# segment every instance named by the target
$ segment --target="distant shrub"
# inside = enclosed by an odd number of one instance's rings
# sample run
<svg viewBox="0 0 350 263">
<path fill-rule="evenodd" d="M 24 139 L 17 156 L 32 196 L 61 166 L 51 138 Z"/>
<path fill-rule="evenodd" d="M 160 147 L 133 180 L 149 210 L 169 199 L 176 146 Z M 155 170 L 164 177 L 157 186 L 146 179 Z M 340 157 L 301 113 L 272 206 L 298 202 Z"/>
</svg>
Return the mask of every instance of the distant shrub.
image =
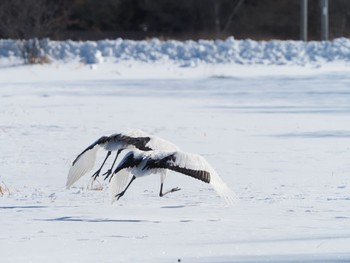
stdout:
<svg viewBox="0 0 350 263">
<path fill-rule="evenodd" d="M 30 64 L 43 63 L 47 63 L 48 59 L 45 53 L 45 46 L 47 42 L 46 37 L 53 37 L 59 33 L 66 25 L 69 12 L 67 6 L 70 1 L 62 0 L 50 1 L 52 0 L 0 0 L 0 16 L 1 20 L 0 27 L 0 35 L 2 38 L 13 39 L 17 39 L 17 44 L 25 63 Z"/>
<path fill-rule="evenodd" d="M 47 39 L 41 39 L 33 38 L 35 39 L 22 40 L 18 40 L 17 43 L 19 49 L 21 53 L 21 55 L 23 59 L 26 64 L 45 64 L 50 62 L 46 52 L 46 49 L 48 41 Z"/>
</svg>

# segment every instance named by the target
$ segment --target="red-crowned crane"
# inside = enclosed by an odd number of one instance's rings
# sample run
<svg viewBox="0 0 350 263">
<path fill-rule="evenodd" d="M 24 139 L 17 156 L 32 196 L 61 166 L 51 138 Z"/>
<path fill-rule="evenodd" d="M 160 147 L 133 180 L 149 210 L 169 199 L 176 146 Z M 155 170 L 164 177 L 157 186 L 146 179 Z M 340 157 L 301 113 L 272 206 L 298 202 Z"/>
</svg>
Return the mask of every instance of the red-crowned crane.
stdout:
<svg viewBox="0 0 350 263">
<path fill-rule="evenodd" d="M 158 151 L 158 150 L 146 152 L 137 150 L 131 150 L 125 155 L 116 168 L 112 176 L 112 179 L 119 176 L 119 173 L 129 172 L 133 175 L 130 181 L 124 190 L 118 193 L 114 192 L 114 197 L 118 199 L 123 196 L 131 184 L 136 178 L 145 176 L 156 173 L 161 175 L 161 182 L 159 195 L 163 196 L 169 193 L 181 190 L 177 187 L 163 193 L 163 185 L 165 176 L 168 170 L 175 171 L 202 181 L 211 185 L 214 189 L 227 203 L 232 204 L 235 198 L 233 193 L 211 166 L 201 155 L 178 151 Z"/>
<path fill-rule="evenodd" d="M 106 180 L 111 173 L 114 165 L 120 152 L 126 149 L 138 149 L 143 151 L 162 150 L 178 150 L 178 147 L 172 143 L 156 136 L 154 136 L 140 130 L 130 130 L 124 132 L 116 133 L 109 136 L 103 136 L 89 146 L 76 157 L 71 166 L 68 175 L 66 183 L 66 189 L 70 188 L 73 184 L 94 167 L 97 151 L 101 148 L 106 149 L 107 154 L 102 164 L 96 172 L 92 176 L 94 180 L 98 177 L 106 161 L 113 151 L 117 151 L 117 152 L 112 165 L 104 175 Z M 118 187 L 122 186 L 119 182 Z M 117 183 L 114 179 L 114 183 Z"/>
</svg>

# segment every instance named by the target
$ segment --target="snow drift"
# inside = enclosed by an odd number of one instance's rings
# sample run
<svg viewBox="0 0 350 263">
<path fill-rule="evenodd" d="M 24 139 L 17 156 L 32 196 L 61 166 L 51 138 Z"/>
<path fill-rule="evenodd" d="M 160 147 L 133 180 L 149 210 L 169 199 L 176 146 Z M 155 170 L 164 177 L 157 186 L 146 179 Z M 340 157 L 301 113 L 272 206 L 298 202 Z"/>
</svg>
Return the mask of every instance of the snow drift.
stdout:
<svg viewBox="0 0 350 263">
<path fill-rule="evenodd" d="M 203 40 L 195 41 L 189 40 L 184 42 L 171 40 L 163 41 L 156 39 L 141 41 L 136 41 L 119 39 L 113 40 L 89 41 L 54 41 L 48 40 L 42 45 L 45 53 L 51 61 L 61 61 L 66 62 L 78 60 L 88 64 L 102 63 L 106 61 L 113 62 L 125 61 L 156 62 L 172 62 L 182 66 L 193 66 L 200 63 L 221 64 L 237 64 L 250 65 L 254 64 L 267 65 L 317 65 L 326 62 L 343 61 L 348 62 L 350 59 L 350 41 L 345 38 L 341 38 L 330 41 L 317 42 L 289 41 L 274 40 L 268 41 L 236 40 L 232 37 L 225 40 Z M 16 44 L 16 40 L 0 40 L 0 58 L 13 60 L 21 57 L 21 53 Z"/>
</svg>

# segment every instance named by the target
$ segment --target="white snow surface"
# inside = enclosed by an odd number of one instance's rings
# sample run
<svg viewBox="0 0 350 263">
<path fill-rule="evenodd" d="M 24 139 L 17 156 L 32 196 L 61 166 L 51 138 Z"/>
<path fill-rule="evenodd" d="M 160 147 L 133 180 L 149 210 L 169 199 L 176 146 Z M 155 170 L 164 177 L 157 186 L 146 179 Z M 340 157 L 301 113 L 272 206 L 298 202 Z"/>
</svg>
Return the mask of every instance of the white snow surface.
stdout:
<svg viewBox="0 0 350 263">
<path fill-rule="evenodd" d="M 298 62 L 294 64 L 294 55 L 279 65 L 271 58 L 266 58 L 268 66 L 263 63 L 210 62 L 200 63 L 192 57 L 186 62 L 185 50 L 181 59 L 148 59 L 152 52 L 145 52 L 146 59 L 123 60 L 118 58 L 122 54 L 107 56 L 100 50 L 103 63 L 89 65 L 68 48 L 49 65 L 24 66 L 16 65 L 16 53 L 7 52 L 14 46 L 10 40 L 1 40 L 0 79 L 0 160 L 2 171 L 0 175 L 0 258 L 2 262 L 179 262 L 350 262 L 350 141 L 350 78 L 347 54 L 348 39 L 340 39 L 329 42 L 306 43 L 291 41 L 254 42 L 229 40 L 203 42 L 212 47 L 249 44 L 257 50 L 274 45 L 289 46 L 291 50 L 319 50 L 314 53 L 294 53 Z M 169 172 L 164 188 L 181 187 L 180 191 L 158 198 L 159 176 L 155 175 L 136 180 L 122 198 L 111 205 L 107 182 L 101 180 L 88 189 L 89 175 L 82 178 L 69 191 L 64 188 L 71 162 L 82 149 L 101 136 L 131 128 L 138 128 L 173 142 L 184 151 L 202 154 L 237 196 L 237 203 L 232 207 L 227 207 L 208 184 Z M 52 42 L 51 50 L 60 50 L 57 46 L 70 46 L 89 45 L 99 47 L 103 43 L 111 43 L 112 47 L 134 50 L 153 46 L 173 45 L 181 47 L 195 47 L 200 42 L 163 42 L 156 40 L 140 42 L 118 40 L 86 43 L 70 42 Z M 96 170 L 105 156 L 104 151 L 97 151 Z M 250 61 L 262 61 L 260 57 L 251 53 Z M 225 57 L 218 49 L 217 56 Z M 307 63 L 300 63 L 303 57 Z M 112 157 L 106 168 L 111 165 Z"/>
</svg>

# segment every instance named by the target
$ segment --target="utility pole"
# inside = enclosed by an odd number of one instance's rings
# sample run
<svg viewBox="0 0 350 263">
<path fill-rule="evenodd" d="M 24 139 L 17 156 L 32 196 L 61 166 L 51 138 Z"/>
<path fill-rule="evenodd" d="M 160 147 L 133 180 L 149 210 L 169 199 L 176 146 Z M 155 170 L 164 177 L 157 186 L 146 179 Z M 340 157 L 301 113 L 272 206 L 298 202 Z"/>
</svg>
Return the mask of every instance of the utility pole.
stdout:
<svg viewBox="0 0 350 263">
<path fill-rule="evenodd" d="M 324 40 L 328 40 L 329 36 L 329 22 L 328 15 L 329 11 L 328 4 L 328 0 L 320 0 L 321 14 L 321 39 Z"/>
<path fill-rule="evenodd" d="M 308 4 L 308 0 L 300 0 L 300 7 L 301 5 L 300 14 L 300 39 L 303 41 L 307 41 L 307 17 L 308 9 L 307 11 Z"/>
</svg>

